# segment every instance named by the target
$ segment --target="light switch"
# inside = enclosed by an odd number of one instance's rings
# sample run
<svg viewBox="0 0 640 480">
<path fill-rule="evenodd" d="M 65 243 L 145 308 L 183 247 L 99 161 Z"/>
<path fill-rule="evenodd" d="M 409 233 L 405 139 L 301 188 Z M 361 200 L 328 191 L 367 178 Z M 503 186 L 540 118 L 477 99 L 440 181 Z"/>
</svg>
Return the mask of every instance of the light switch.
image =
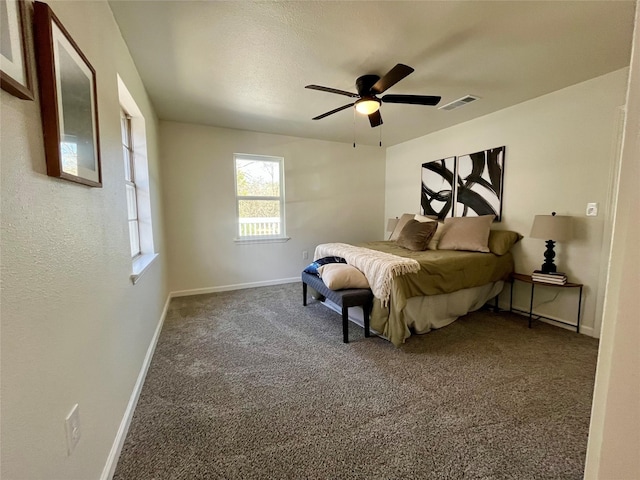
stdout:
<svg viewBox="0 0 640 480">
<path fill-rule="evenodd" d="M 598 203 L 588 203 L 587 205 L 586 212 L 586 216 L 597 216 L 598 212 Z"/>
</svg>

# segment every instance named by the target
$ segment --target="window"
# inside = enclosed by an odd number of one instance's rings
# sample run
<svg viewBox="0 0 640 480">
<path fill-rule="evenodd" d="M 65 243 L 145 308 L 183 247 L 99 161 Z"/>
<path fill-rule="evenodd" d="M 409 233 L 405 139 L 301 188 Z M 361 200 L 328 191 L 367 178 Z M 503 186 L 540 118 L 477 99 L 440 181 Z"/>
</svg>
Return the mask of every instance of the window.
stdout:
<svg viewBox="0 0 640 480">
<path fill-rule="evenodd" d="M 131 255 L 134 259 L 141 254 L 140 244 L 137 193 L 137 189 L 135 181 L 135 158 L 131 134 L 131 117 L 123 110 L 121 110 L 121 127 L 125 175 L 125 182 L 128 220 Z"/>
<path fill-rule="evenodd" d="M 284 210 L 284 158 L 254 155 L 235 154 L 235 175 L 237 218 L 237 234 L 239 240 L 273 240 L 287 239 L 285 235 Z"/>
<path fill-rule="evenodd" d="M 157 256 L 154 249 L 150 194 L 150 182 L 146 144 L 146 135 L 145 120 L 136 103 L 118 75 L 118 90 L 121 109 L 121 125 L 124 172 L 123 178 L 126 201 L 126 219 L 128 226 L 130 253 L 132 260 L 132 268 L 131 281 L 135 284 Z"/>
</svg>

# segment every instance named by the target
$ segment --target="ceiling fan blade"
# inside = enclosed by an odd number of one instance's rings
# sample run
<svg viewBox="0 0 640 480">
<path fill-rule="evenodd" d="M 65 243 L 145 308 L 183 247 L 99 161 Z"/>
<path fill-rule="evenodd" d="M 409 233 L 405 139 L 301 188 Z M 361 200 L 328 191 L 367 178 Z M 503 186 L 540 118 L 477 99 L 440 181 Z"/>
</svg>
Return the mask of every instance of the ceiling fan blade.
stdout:
<svg viewBox="0 0 640 480">
<path fill-rule="evenodd" d="M 308 85 L 304 88 L 316 90 L 348 96 L 354 98 L 358 98 L 359 96 L 358 94 L 342 90 L 316 85 Z"/>
<path fill-rule="evenodd" d="M 435 106 L 441 101 L 441 96 L 408 95 L 389 94 L 380 98 L 381 101 L 385 103 L 390 103 L 409 104 L 420 105 Z"/>
<path fill-rule="evenodd" d="M 350 104 L 344 105 L 333 110 L 325 113 L 313 118 L 312 120 L 317 120 L 321 119 L 338 112 L 350 107 L 351 107 L 356 103 L 352 103 Z"/>
<path fill-rule="evenodd" d="M 377 94 L 383 93 L 383 92 L 403 79 L 414 71 L 413 68 L 403 64 L 398 64 L 391 69 L 388 73 L 381 78 L 371 87 L 371 91 Z"/>
<path fill-rule="evenodd" d="M 382 118 L 379 110 L 377 110 L 377 111 L 373 113 L 368 115 L 371 127 L 373 128 L 383 124 Z"/>
</svg>

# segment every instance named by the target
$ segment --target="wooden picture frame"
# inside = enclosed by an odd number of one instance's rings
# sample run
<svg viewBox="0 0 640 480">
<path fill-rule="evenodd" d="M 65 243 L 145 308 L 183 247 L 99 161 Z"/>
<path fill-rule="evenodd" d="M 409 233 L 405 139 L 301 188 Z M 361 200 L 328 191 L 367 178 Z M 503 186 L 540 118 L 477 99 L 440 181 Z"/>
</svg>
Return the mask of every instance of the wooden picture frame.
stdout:
<svg viewBox="0 0 640 480">
<path fill-rule="evenodd" d="M 16 97 L 27 100 L 33 100 L 33 95 L 31 67 L 29 60 L 27 36 L 28 20 L 28 9 L 24 0 L 3 0 L 0 4 L 0 34 L 2 38 L 0 45 L 0 87 Z"/>
<path fill-rule="evenodd" d="M 46 3 L 34 2 L 34 27 L 37 64 L 46 162 L 48 175 L 95 187 L 102 187 L 101 163 L 100 158 L 96 79 L 95 70 L 59 20 Z"/>
</svg>

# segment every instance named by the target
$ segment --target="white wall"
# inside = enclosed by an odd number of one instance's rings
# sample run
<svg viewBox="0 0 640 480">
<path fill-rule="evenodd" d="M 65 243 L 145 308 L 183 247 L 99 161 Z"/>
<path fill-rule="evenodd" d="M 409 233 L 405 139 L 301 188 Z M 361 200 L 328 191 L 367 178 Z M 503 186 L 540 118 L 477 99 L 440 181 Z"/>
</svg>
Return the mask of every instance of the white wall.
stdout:
<svg viewBox="0 0 640 480">
<path fill-rule="evenodd" d="M 616 211 L 602 333 L 599 353 L 585 474 L 585 479 L 640 479 L 640 370 L 640 324 L 638 320 L 640 308 L 639 286 L 640 282 L 640 194 L 638 188 L 640 184 L 640 2 L 638 2 L 636 12 L 635 35 L 628 94 L 625 134 Z"/>
<path fill-rule="evenodd" d="M 158 181 L 157 119 L 106 2 L 54 2 L 48 3 L 97 71 L 98 107 L 104 188 L 92 188 L 46 176 L 43 140 L 38 101 L 22 101 L 3 91 L 0 95 L 1 107 L 1 306 L 1 477 L 5 479 L 99 479 L 106 463 L 167 298 L 162 215 Z M 117 74 L 120 74 L 146 118 L 155 244 L 161 255 L 134 287 L 130 281 L 131 267 L 120 134 Z M 75 403 L 80 404 L 81 439 L 74 453 L 67 457 L 64 420 Z"/>
<path fill-rule="evenodd" d="M 585 284 L 581 332 L 597 336 L 602 299 L 608 249 L 604 248 L 609 230 L 613 177 L 622 106 L 625 100 L 625 87 L 628 69 L 623 69 L 462 124 L 388 148 L 386 164 L 386 217 L 418 211 L 420 198 L 420 167 L 421 163 L 506 145 L 504 185 L 503 221 L 494 228 L 514 230 L 526 236 L 514 249 L 517 272 L 528 273 L 543 264 L 544 240 L 528 238 L 534 216 L 553 212 L 574 216 L 576 238 L 568 244 L 556 244 L 556 261 L 559 271 L 567 271 L 570 280 Z M 568 322 L 575 322 L 577 311 L 577 290 L 564 289 L 555 301 L 542 305 L 538 305 L 553 298 L 559 289 L 537 289 L 534 309 L 542 314 Z M 528 309 L 528 286 L 516 283 L 514 306 Z M 585 217 L 587 202 L 599 202 L 600 216 Z M 503 295 L 502 302 L 508 302 L 508 295 Z"/>
<path fill-rule="evenodd" d="M 382 238 L 384 198 L 384 150 L 378 147 L 353 145 L 299 138 L 162 121 L 160 125 L 161 158 L 164 177 L 163 191 L 167 226 L 171 290 L 175 292 L 213 291 L 240 286 L 252 286 L 298 278 L 302 270 L 311 260 L 316 245 L 325 242 L 353 242 Z M 291 239 L 284 243 L 240 244 L 233 242 L 236 236 L 235 223 L 234 153 L 271 155 L 285 157 L 286 233 Z M 304 260 L 301 253 L 306 250 L 310 259 Z"/>
</svg>

